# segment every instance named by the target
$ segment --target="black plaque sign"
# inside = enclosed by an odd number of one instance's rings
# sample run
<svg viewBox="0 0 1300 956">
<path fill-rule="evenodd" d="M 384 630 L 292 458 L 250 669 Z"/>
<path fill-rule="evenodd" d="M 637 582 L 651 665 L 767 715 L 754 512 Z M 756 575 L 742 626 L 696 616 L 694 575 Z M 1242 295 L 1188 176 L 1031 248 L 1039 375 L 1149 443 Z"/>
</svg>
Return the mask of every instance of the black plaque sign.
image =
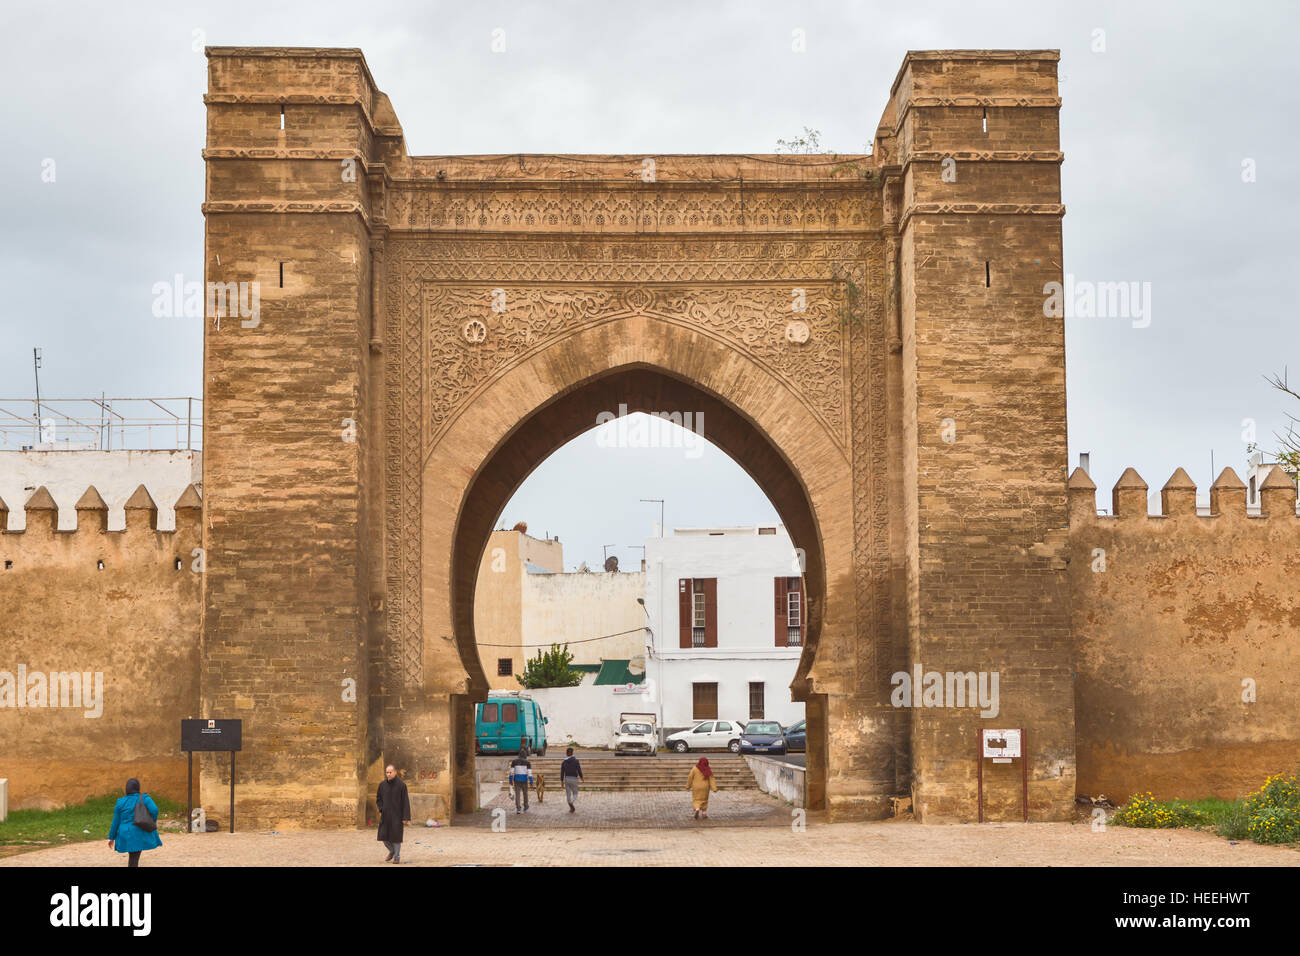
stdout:
<svg viewBox="0 0 1300 956">
<path fill-rule="evenodd" d="M 242 749 L 242 719 L 182 719 L 181 724 L 181 751 L 238 751 Z"/>
</svg>

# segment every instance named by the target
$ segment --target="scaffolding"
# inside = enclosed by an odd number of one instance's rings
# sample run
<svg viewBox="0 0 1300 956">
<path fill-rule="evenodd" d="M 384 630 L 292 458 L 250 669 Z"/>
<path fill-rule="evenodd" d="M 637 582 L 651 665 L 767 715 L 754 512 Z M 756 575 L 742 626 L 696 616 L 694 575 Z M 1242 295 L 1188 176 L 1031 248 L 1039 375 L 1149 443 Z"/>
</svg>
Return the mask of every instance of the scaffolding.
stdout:
<svg viewBox="0 0 1300 956">
<path fill-rule="evenodd" d="M 62 451 L 85 450 L 200 450 L 202 446 L 202 399 L 191 397 L 169 398 L 110 398 L 102 396 L 98 399 L 0 399 L 0 450 Z"/>
</svg>

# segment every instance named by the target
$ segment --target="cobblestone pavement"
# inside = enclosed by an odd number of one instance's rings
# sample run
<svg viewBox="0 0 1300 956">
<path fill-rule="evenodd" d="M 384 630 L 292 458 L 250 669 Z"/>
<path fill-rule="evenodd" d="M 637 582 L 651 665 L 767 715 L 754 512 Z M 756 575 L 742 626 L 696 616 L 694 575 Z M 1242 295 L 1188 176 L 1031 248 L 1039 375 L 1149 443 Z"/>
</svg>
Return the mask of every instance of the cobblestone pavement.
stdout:
<svg viewBox="0 0 1300 956">
<path fill-rule="evenodd" d="M 941 865 L 1163 866 L 1300 865 L 1300 850 L 1241 843 L 1234 845 L 1212 834 L 1178 830 L 1136 830 L 1114 827 L 1094 833 L 1086 823 L 925 826 L 909 822 L 824 824 L 811 820 L 803 833 L 787 827 L 716 827 L 685 825 L 678 829 L 597 829 L 512 827 L 513 813 L 503 834 L 478 826 L 407 829 L 402 862 L 418 866 L 540 865 L 545 866 L 653 865 L 802 866 Z M 163 834 L 163 848 L 143 854 L 142 866 L 381 866 L 385 850 L 371 831 L 312 831 L 193 834 Z M 0 866 L 125 866 L 124 858 L 99 840 L 0 859 Z"/>
<path fill-rule="evenodd" d="M 684 790 L 676 791 L 606 792 L 602 791 L 580 792 L 576 812 L 570 813 L 562 790 L 547 790 L 544 803 L 538 804 L 535 792 L 530 792 L 530 808 L 525 814 L 516 814 L 513 794 L 499 790 L 478 813 L 458 815 L 454 822 L 458 826 L 490 827 L 494 820 L 503 821 L 506 829 L 649 829 L 709 826 L 790 827 L 793 817 L 791 807 L 759 791 L 721 791 L 711 795 L 707 820 L 694 821 L 690 793 Z"/>
</svg>

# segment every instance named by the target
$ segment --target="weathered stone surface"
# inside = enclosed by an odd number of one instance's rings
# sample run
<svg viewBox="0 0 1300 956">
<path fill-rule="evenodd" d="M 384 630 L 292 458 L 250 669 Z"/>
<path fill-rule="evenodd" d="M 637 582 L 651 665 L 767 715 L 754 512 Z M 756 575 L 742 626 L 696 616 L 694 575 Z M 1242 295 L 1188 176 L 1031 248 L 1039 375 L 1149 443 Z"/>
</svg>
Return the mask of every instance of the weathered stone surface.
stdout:
<svg viewBox="0 0 1300 956">
<path fill-rule="evenodd" d="M 808 706 L 808 805 L 838 819 L 887 816 L 901 797 L 928 823 L 976 819 L 978 733 L 986 727 L 1025 729 L 1031 820 L 1070 819 L 1078 777 L 1087 793 L 1231 796 L 1294 763 L 1300 698 L 1284 684 L 1297 656 L 1295 484 L 1276 470 L 1261 485 L 1261 516 L 1246 516 L 1244 484 L 1227 468 L 1210 489 L 1212 517 L 1197 516 L 1193 481 L 1179 468 L 1161 490 L 1163 516 L 1148 516 L 1146 483 L 1130 468 L 1112 491 L 1113 515 L 1097 516 L 1095 484 L 1080 470 L 1066 480 L 1063 322 L 1044 314 L 1044 285 L 1062 278 L 1055 52 L 1047 51 L 913 51 L 901 67 L 869 156 L 407 156 L 401 126 L 356 50 L 210 49 L 206 262 L 209 281 L 260 283 L 259 315 L 210 315 L 205 323 L 205 499 L 191 486 L 176 503 L 178 532 L 157 533 L 157 506 L 144 488 L 128 502 L 126 532 L 103 533 L 101 497 L 88 488 L 75 534 L 55 532 L 56 503 L 44 488 L 27 500 L 28 531 L 0 536 L 0 614 L 8 649 L 33 668 L 100 667 L 120 707 L 96 722 L 57 712 L 4 755 L 17 799 L 79 799 L 129 768 L 171 794 L 184 773 L 171 736 L 180 716 L 243 717 L 246 744 L 237 764 L 240 826 L 352 825 L 373 818 L 373 791 L 388 761 L 403 769 L 418 813 L 442 820 L 474 807 L 473 706 L 488 689 L 474 636 L 476 576 L 497 515 L 521 481 L 552 451 L 617 409 L 702 414 L 704 435 L 741 463 L 772 500 L 805 559 L 809 636 L 791 692 Z M 914 670 L 999 675 L 997 717 L 966 707 L 892 707 L 894 675 Z M 1020 765 L 985 765 L 985 818 L 1020 819 Z M 224 814 L 227 760 L 201 761 L 202 803 Z M 16 715 L 0 708 L 5 740 Z"/>
<path fill-rule="evenodd" d="M 1300 745 L 1300 689 L 1292 678 L 1300 664 L 1300 593 L 1293 585 L 1300 570 L 1300 519 L 1295 512 L 1295 484 L 1289 479 L 1266 479 L 1290 500 L 1266 516 L 1247 516 L 1244 483 L 1226 468 L 1211 488 L 1211 515 L 1197 516 L 1193 500 L 1165 501 L 1164 515 L 1098 516 L 1092 508 L 1071 521 L 1071 588 L 1080 791 L 1105 794 L 1120 803 L 1139 791 L 1152 791 L 1158 799 L 1240 796 L 1257 788 L 1267 775 L 1293 770 Z M 1190 477 L 1180 467 L 1164 489 L 1194 496 Z"/>
<path fill-rule="evenodd" d="M 55 806 L 121 790 L 127 778 L 136 776 L 151 792 L 184 801 L 187 763 L 178 750 L 180 719 L 198 715 L 201 574 L 194 569 L 192 553 L 200 545 L 200 511 L 178 511 L 175 531 L 159 532 L 139 522 L 115 533 L 105 530 L 106 505 L 92 486 L 78 500 L 75 531 L 54 531 L 54 499 L 41 488 L 29 500 L 27 531 L 0 533 L 0 672 L 0 773 L 9 778 L 12 809 Z M 25 703 L 40 702 L 36 683 L 18 687 L 19 667 L 28 675 L 43 674 L 43 704 L 19 708 L 13 694 L 22 691 Z"/>
<path fill-rule="evenodd" d="M 396 117 L 356 50 L 209 49 L 207 239 L 209 280 L 263 282 L 261 323 L 208 322 L 205 479 L 210 563 L 205 600 L 204 708 L 247 717 L 246 733 L 266 744 L 244 759 L 245 799 L 258 821 L 336 819 L 357 815 L 378 765 L 399 762 L 416 793 L 438 795 L 449 809 L 473 800 L 470 715 L 487 688 L 474 642 L 473 582 L 494 516 L 532 466 L 610 409 L 705 412 L 705 435 L 735 457 L 770 495 L 807 559 L 810 637 L 792 692 L 809 703 L 809 802 L 839 816 L 887 816 L 892 797 L 914 785 L 923 817 L 965 819 L 974 813 L 970 714 L 903 713 L 889 705 L 890 675 L 918 656 L 937 666 L 1010 668 L 1008 718 L 1035 725 L 1032 798 L 1037 819 L 1066 813 L 1074 794 L 1064 557 L 1064 369 L 1061 321 L 1042 317 L 1042 284 L 1061 275 L 1055 52 L 909 53 L 870 156 L 408 157 Z M 328 698 L 343 675 L 365 673 L 352 709 Z M 959 421 L 959 442 L 939 441 L 944 417 Z M 357 423 L 356 443 L 338 441 L 343 419 Z"/>
</svg>

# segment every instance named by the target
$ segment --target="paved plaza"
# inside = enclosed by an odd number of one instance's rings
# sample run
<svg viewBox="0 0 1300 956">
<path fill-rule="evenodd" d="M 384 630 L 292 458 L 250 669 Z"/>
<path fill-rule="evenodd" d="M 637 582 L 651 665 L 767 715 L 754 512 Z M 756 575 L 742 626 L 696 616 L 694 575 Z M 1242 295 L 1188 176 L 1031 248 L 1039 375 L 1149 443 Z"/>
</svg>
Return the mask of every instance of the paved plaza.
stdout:
<svg viewBox="0 0 1300 956">
<path fill-rule="evenodd" d="M 457 815 L 455 824 L 490 828 L 494 820 L 510 829 L 543 830 L 559 827 L 569 829 L 653 829 L 707 826 L 790 827 L 794 818 L 794 808 L 756 790 L 738 791 L 720 791 L 711 795 L 707 820 L 694 821 L 690 793 L 684 790 L 678 791 L 601 792 L 580 792 L 575 813 L 570 813 L 562 790 L 548 790 L 543 804 L 538 804 L 535 793 L 530 792 L 530 809 L 525 814 L 516 814 L 513 794 L 501 790 L 477 813 Z"/>
</svg>

